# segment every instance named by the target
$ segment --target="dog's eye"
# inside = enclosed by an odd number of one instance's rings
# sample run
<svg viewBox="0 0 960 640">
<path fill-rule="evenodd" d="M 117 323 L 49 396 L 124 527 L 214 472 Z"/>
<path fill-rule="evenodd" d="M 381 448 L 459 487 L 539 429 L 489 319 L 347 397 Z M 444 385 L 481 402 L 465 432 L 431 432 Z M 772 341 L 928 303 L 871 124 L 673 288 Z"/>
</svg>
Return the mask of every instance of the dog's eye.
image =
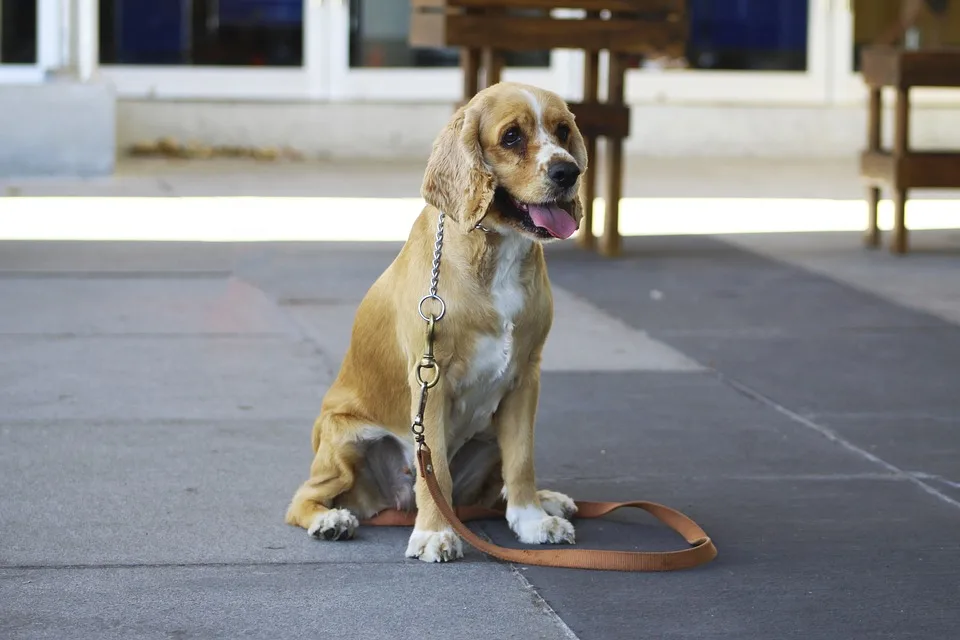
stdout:
<svg viewBox="0 0 960 640">
<path fill-rule="evenodd" d="M 569 136 L 570 132 L 570 128 L 565 124 L 560 124 L 557 129 L 556 134 L 558 138 L 561 142 L 566 142 Z"/>
<path fill-rule="evenodd" d="M 512 127 L 503 134 L 501 142 L 503 146 L 508 147 L 514 146 L 516 144 L 521 140 L 521 133 L 519 127 Z"/>
</svg>

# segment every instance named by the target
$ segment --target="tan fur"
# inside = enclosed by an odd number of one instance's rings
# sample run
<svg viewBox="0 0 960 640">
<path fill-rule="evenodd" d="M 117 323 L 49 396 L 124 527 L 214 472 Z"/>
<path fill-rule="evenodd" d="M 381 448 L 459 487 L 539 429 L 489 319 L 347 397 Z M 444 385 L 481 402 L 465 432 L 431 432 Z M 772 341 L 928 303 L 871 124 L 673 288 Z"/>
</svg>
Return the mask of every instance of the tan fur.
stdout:
<svg viewBox="0 0 960 640">
<path fill-rule="evenodd" d="M 552 300 L 541 240 L 528 235 L 497 206 L 493 191 L 499 186 L 523 202 L 543 202 L 552 188 L 543 168 L 534 161 L 544 140 L 537 140 L 537 120 L 529 98 L 531 92 L 542 109 L 541 121 L 548 133 L 564 122 L 571 130 L 564 147 L 583 171 L 587 162 L 583 141 L 565 104 L 557 95 L 532 87 L 502 82 L 482 92 L 457 112 L 437 138 L 425 171 L 422 193 L 427 203 L 395 260 L 371 287 L 356 312 L 351 342 L 339 373 L 324 399 L 311 436 L 315 455 L 308 480 L 298 489 L 289 506 L 285 521 L 309 530 L 332 509 L 347 509 L 361 520 L 384 508 L 413 505 L 394 504 L 392 496 L 383 496 L 362 470 L 371 427 L 393 435 L 411 452 L 414 444 L 410 428 L 420 391 L 413 372 L 423 352 L 425 323 L 417 312 L 418 300 L 428 292 L 438 211 L 442 209 L 448 217 L 439 278 L 439 294 L 446 302 L 446 315 L 438 322 L 435 355 L 443 373 L 439 384 L 431 390 L 424 422 L 426 439 L 433 452 L 437 477 L 448 499 L 452 499 L 451 461 L 456 452 L 447 450 L 451 421 L 475 373 L 482 339 L 498 339 L 509 348 L 508 380 L 489 382 L 492 389 L 504 389 L 488 428 L 471 435 L 479 449 L 488 440 L 496 445 L 501 462 L 486 472 L 484 486 L 461 500 L 491 503 L 504 485 L 508 507 L 540 509 L 533 464 L 534 425 L 539 394 L 541 353 L 552 321 Z M 501 317 L 496 279 L 513 251 L 518 257 L 517 283 L 523 299 L 508 323 Z M 447 527 L 419 479 L 415 485 L 417 519 L 414 535 L 445 531 Z M 518 125 L 526 139 L 522 149 L 508 149 L 500 144 L 505 129 Z M 582 209 L 578 196 L 579 181 L 560 204 L 579 223 Z M 435 557 L 424 551 L 420 559 L 449 560 L 459 555 L 449 549 Z M 412 481 L 413 469 L 402 470 Z M 450 546 L 450 537 L 437 544 Z"/>
</svg>

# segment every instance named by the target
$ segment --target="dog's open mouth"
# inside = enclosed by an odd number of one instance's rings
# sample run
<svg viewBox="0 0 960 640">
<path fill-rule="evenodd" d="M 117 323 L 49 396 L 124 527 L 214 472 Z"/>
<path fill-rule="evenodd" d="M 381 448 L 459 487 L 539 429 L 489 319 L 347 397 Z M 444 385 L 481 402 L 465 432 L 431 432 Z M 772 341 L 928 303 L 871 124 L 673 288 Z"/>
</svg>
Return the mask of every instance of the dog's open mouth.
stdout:
<svg viewBox="0 0 960 640">
<path fill-rule="evenodd" d="M 578 224 L 572 215 L 564 209 L 563 204 L 558 201 L 543 203 L 526 203 L 520 201 L 502 189 L 498 189 L 497 197 L 503 213 L 515 219 L 528 231 L 544 238 L 567 239 L 578 229 Z"/>
</svg>

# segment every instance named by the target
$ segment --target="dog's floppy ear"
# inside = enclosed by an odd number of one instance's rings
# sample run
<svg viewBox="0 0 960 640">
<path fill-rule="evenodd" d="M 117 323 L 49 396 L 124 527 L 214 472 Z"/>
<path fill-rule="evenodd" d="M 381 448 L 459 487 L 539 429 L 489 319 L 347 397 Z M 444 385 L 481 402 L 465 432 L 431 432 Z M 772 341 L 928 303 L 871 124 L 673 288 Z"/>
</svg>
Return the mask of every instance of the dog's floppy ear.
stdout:
<svg viewBox="0 0 960 640">
<path fill-rule="evenodd" d="M 483 159 L 480 137 L 480 104 L 468 103 L 457 111 L 435 141 L 426 169 L 420 193 L 427 203 L 437 208 L 468 230 L 473 229 L 483 218 L 493 198 L 496 185 L 495 178 Z"/>
<path fill-rule="evenodd" d="M 589 160 L 583 138 L 579 130 L 574 122 L 570 128 L 569 147 L 570 152 L 579 168 L 582 176 L 586 174 Z M 578 191 L 572 202 L 571 212 L 579 227 L 583 214 L 583 206 L 582 193 L 584 181 L 581 177 Z M 571 123 L 573 120 L 573 115 L 571 114 Z"/>
</svg>

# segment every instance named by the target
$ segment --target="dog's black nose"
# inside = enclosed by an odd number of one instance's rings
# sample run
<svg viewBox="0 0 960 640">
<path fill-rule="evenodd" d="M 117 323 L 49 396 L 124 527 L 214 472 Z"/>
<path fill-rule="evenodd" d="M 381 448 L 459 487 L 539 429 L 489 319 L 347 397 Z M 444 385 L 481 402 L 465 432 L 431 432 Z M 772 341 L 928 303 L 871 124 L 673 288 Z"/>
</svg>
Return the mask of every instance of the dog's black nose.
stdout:
<svg viewBox="0 0 960 640">
<path fill-rule="evenodd" d="M 552 182 L 563 188 L 567 188 L 574 185 L 580 173 L 580 169 L 575 163 L 567 161 L 559 161 L 551 164 L 548 169 L 548 176 Z"/>
</svg>

